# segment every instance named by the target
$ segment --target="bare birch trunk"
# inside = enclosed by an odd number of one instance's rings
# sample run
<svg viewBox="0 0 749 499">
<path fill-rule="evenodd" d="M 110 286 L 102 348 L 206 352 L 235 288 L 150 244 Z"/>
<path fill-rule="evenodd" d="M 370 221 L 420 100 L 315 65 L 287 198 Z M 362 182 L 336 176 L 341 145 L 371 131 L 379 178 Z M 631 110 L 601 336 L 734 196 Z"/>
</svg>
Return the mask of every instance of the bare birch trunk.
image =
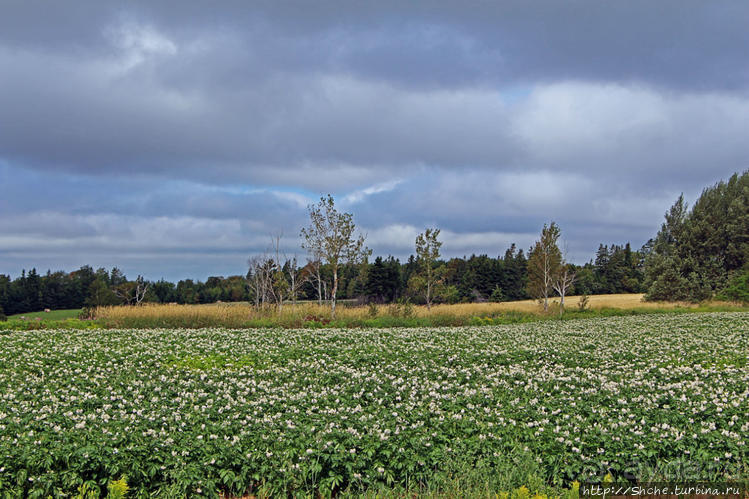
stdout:
<svg viewBox="0 0 749 499">
<path fill-rule="evenodd" d="M 333 268 L 333 286 L 331 292 L 331 318 L 335 320 L 336 304 L 336 298 L 338 283 L 337 272 L 337 268 Z"/>
</svg>

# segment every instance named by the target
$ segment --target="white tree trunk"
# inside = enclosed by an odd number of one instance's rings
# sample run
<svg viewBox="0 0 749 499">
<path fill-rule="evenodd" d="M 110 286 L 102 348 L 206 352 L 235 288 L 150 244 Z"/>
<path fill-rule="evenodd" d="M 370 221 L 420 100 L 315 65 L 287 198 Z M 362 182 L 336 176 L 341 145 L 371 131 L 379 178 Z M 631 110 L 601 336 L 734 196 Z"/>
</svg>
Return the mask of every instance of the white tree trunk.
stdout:
<svg viewBox="0 0 749 499">
<path fill-rule="evenodd" d="M 338 283 L 337 273 L 337 269 L 335 266 L 333 269 L 333 286 L 331 292 L 331 318 L 335 320 L 336 304 L 336 299 Z"/>
</svg>

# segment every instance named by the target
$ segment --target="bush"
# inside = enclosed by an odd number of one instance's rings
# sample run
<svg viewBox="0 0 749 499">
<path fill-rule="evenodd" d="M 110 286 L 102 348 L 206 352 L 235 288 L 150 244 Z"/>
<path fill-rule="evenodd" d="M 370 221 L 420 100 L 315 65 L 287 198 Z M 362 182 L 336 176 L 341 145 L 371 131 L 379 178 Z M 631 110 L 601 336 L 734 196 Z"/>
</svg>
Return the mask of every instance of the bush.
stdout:
<svg viewBox="0 0 749 499">
<path fill-rule="evenodd" d="M 490 296 L 490 301 L 498 303 L 504 301 L 505 298 L 503 292 L 499 286 L 500 285 L 496 285 Z"/>
<path fill-rule="evenodd" d="M 367 314 L 369 318 L 376 318 L 379 312 L 379 310 L 377 304 L 373 302 L 370 302 L 368 306 L 368 314 Z"/>
<path fill-rule="evenodd" d="M 84 306 L 81 310 L 81 311 L 78 315 L 78 319 L 83 320 L 90 320 L 95 318 L 95 313 L 96 307 L 86 306 Z"/>
<path fill-rule="evenodd" d="M 665 265 L 661 268 L 661 272 L 649 287 L 645 298 L 649 301 L 673 301 L 696 302 L 710 298 L 710 287 L 701 281 L 699 276 L 696 272 L 692 272 L 685 276 L 680 273 L 677 265 L 668 259 Z"/>
<path fill-rule="evenodd" d="M 8 321 L 7 320 L 7 316 L 6 316 L 2 307 L 1 305 L 0 307 L 0 322 Z"/>
<path fill-rule="evenodd" d="M 451 304 L 459 303 L 461 299 L 459 291 L 456 286 L 452 285 L 446 286 L 438 286 L 437 291 L 438 295 L 436 296 L 439 302 Z"/>
<path fill-rule="evenodd" d="M 749 267 L 742 272 L 743 273 L 738 274 L 729 282 L 728 286 L 717 295 L 717 298 L 728 301 L 734 301 L 746 303 L 749 303 Z"/>
<path fill-rule="evenodd" d="M 414 315 L 414 311 L 413 304 L 407 299 L 401 299 L 396 302 L 391 304 L 388 308 L 388 315 L 393 317 L 404 318 L 412 318 Z"/>
<path fill-rule="evenodd" d="M 581 296 L 577 306 L 580 311 L 584 311 L 588 308 L 589 302 L 589 295 L 586 293 Z"/>
</svg>

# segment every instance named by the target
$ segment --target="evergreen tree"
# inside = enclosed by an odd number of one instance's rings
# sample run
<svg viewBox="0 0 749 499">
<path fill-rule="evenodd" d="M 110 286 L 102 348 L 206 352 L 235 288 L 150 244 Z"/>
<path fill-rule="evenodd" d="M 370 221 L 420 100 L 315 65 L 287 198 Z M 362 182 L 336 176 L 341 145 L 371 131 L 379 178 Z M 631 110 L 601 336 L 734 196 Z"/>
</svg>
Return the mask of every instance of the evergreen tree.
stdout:
<svg viewBox="0 0 749 499">
<path fill-rule="evenodd" d="M 401 265 L 399 261 L 390 255 L 385 263 L 388 287 L 386 291 L 386 301 L 391 302 L 395 300 L 401 293 L 403 289 L 402 285 L 401 270 Z"/>
<path fill-rule="evenodd" d="M 121 300 L 116 296 L 106 281 L 102 277 L 98 277 L 89 285 L 88 296 L 84 303 L 84 306 L 88 307 L 109 306 L 121 304 Z"/>
<path fill-rule="evenodd" d="M 383 303 L 389 300 L 391 284 L 391 278 L 382 258 L 378 256 L 368 270 L 367 274 L 367 278 L 365 286 L 365 293 L 369 301 L 377 303 Z"/>
<path fill-rule="evenodd" d="M 41 279 L 35 268 L 33 268 L 28 274 L 25 281 L 24 290 L 26 299 L 27 307 L 30 311 L 39 311 L 43 309 L 42 304 L 42 298 Z"/>
<path fill-rule="evenodd" d="M 167 303 L 176 302 L 177 298 L 175 292 L 175 285 L 162 279 L 160 281 L 153 283 L 152 288 L 154 294 L 156 298 L 159 303 Z"/>
<path fill-rule="evenodd" d="M 746 266 L 743 272 L 737 274 L 730 280 L 728 285 L 719 293 L 718 298 L 722 300 L 749 303 L 749 266 Z"/>
<path fill-rule="evenodd" d="M 6 275 L 0 274 L 0 308 L 3 308 L 4 310 L 8 310 L 9 289 L 11 284 L 10 276 Z"/>
<path fill-rule="evenodd" d="M 681 195 L 665 216 L 665 220 L 645 260 L 645 283 L 647 287 L 647 298 L 653 300 L 683 300 L 698 301 L 706 299 L 728 286 L 732 278 L 739 274 L 749 258 L 749 171 L 741 175 L 733 175 L 728 182 L 721 182 L 704 190 L 690 211 Z"/>
<path fill-rule="evenodd" d="M 521 300 L 527 298 L 526 287 L 527 262 L 521 248 L 519 251 L 514 243 L 507 250 L 501 263 L 501 276 L 499 284 L 503 291 L 504 296 L 508 300 Z"/>
</svg>

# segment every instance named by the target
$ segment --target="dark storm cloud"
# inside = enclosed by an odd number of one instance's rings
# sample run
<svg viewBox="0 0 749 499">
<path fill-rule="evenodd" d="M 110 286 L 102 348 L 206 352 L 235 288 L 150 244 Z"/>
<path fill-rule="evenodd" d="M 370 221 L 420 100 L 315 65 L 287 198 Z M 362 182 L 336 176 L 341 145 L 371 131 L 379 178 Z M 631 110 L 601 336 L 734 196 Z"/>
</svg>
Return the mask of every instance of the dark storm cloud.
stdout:
<svg viewBox="0 0 749 499">
<path fill-rule="evenodd" d="M 527 81 L 566 79 L 570 78 L 657 81 L 669 86 L 713 89 L 745 87 L 747 82 L 745 47 L 749 44 L 749 7 L 743 2 L 705 2 L 694 0 L 607 2 L 510 1 L 506 2 L 341 2 L 269 2 L 222 2 L 220 6 L 201 2 L 55 2 L 6 2 L 0 20 L 0 35 L 9 45 L 67 49 L 86 47 L 92 51 L 101 41 L 101 28 L 126 18 L 147 20 L 175 38 L 193 38 L 205 33 L 235 33 L 250 41 L 254 33 L 263 32 L 262 45 L 249 48 L 296 71 L 305 59 L 311 67 L 327 70 L 340 68 L 366 76 L 443 85 L 484 80 L 496 83 L 519 79 Z M 736 64 L 744 64 L 744 71 L 736 71 Z"/>
<path fill-rule="evenodd" d="M 513 241 L 526 248 L 545 221 L 554 218 L 562 225 L 572 259 L 584 262 L 601 242 L 643 242 L 657 230 L 663 213 L 681 191 L 693 199 L 703 187 L 749 167 L 749 29 L 749 5 L 744 2 L 673 1 L 657 2 L 313 2 L 127 2 L 4 2 L 0 15 L 0 272 L 14 271 L 39 261 L 118 263 L 118 258 L 157 272 L 159 255 L 171 254 L 168 275 L 213 273 L 210 268 L 242 270 L 247 254 L 265 249 L 269 233 L 284 231 L 290 252 L 305 218 L 305 206 L 330 191 L 368 233 L 375 253 L 408 255 L 416 232 L 428 224 L 442 227 L 448 256 L 476 252 L 500 253 Z M 191 260 L 186 255 L 212 252 L 220 256 Z"/>
</svg>

